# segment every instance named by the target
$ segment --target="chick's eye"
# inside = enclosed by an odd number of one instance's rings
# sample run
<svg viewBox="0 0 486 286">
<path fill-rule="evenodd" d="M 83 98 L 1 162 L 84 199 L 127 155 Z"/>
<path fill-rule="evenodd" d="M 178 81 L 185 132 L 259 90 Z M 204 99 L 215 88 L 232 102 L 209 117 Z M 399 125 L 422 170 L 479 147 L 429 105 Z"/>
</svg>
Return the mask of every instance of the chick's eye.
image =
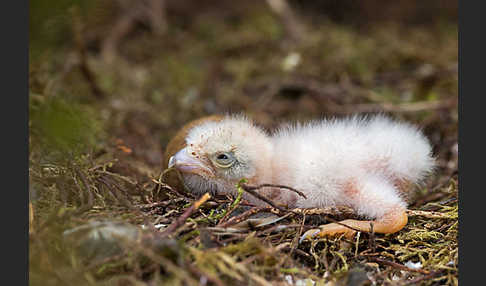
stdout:
<svg viewBox="0 0 486 286">
<path fill-rule="evenodd" d="M 228 153 L 220 153 L 216 155 L 215 154 L 214 160 L 213 160 L 216 165 L 220 167 L 226 168 L 231 166 L 235 161 L 234 157 L 232 154 Z"/>
<path fill-rule="evenodd" d="M 217 157 L 218 160 L 227 160 L 228 158 L 229 157 L 225 154 L 219 154 Z"/>
</svg>

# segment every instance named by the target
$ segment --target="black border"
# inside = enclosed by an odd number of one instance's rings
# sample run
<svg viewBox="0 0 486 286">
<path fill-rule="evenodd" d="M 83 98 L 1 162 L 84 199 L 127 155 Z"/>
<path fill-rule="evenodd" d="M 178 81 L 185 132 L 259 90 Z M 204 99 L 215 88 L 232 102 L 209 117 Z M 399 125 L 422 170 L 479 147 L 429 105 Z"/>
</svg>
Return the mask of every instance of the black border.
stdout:
<svg viewBox="0 0 486 286">
<path fill-rule="evenodd" d="M 2 137 L 2 162 L 3 172 L 1 189 L 2 195 L 1 213 L 2 223 L 2 256 L 4 264 L 2 271 L 2 280 L 4 284 L 17 285 L 28 285 L 28 245 L 29 241 L 28 230 L 28 116 L 28 40 L 29 1 L 11 1 L 5 5 L 0 18 L 1 52 L 1 65 L 2 69 L 1 92 L 3 101 L 0 119 L 3 128 Z"/>
<path fill-rule="evenodd" d="M 459 1 L 459 8 L 459 85 L 459 102 L 458 106 L 459 120 L 458 138 L 459 158 L 459 283 L 463 285 L 474 285 L 481 281 L 485 271 L 483 258 L 479 251 L 483 248 L 485 237 L 482 233 L 484 226 L 484 199 L 482 199 L 485 187 L 484 163 L 486 142 L 483 138 L 485 133 L 484 120 L 481 115 L 485 113 L 483 101 L 485 96 L 484 91 L 485 78 L 484 71 L 486 44 L 484 40 L 484 9 L 478 5 L 483 2 L 473 1 Z"/>
</svg>

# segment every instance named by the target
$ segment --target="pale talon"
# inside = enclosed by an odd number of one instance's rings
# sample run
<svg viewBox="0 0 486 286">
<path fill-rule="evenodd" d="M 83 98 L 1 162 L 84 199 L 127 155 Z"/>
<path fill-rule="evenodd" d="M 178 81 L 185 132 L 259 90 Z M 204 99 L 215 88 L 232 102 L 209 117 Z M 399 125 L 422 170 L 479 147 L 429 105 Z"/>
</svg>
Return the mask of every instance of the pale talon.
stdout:
<svg viewBox="0 0 486 286">
<path fill-rule="evenodd" d="M 310 239 L 315 237 L 321 230 L 319 229 L 310 229 L 303 234 L 299 240 L 299 244 L 306 239 Z"/>
<path fill-rule="evenodd" d="M 170 168 L 174 166 L 176 162 L 175 157 L 173 156 L 171 156 L 168 163 L 168 168 Z"/>
</svg>

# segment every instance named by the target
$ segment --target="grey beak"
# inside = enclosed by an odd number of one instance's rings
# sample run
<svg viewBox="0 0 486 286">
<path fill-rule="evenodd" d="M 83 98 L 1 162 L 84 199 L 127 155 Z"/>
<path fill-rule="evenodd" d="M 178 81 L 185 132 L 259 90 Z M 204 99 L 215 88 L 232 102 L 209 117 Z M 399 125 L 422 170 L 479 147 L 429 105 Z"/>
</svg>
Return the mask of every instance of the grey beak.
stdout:
<svg viewBox="0 0 486 286">
<path fill-rule="evenodd" d="M 174 167 L 182 172 L 199 174 L 204 173 L 209 175 L 213 174 L 212 170 L 207 167 L 202 161 L 189 154 L 187 147 L 180 150 L 174 155 L 169 159 L 168 167 Z"/>
</svg>

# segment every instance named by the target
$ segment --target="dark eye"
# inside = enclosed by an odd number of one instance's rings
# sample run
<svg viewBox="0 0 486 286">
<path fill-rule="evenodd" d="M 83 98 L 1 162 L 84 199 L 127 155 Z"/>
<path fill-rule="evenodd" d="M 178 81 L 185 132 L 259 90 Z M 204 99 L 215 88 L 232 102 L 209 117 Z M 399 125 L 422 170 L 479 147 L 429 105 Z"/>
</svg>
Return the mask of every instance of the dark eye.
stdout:
<svg viewBox="0 0 486 286">
<path fill-rule="evenodd" d="M 225 153 L 220 153 L 215 155 L 213 161 L 217 166 L 223 168 L 227 168 L 233 165 L 234 162 L 236 161 L 232 153 L 224 152 Z"/>
<path fill-rule="evenodd" d="M 225 154 L 219 154 L 217 157 L 218 160 L 228 160 L 228 156 Z"/>
</svg>

